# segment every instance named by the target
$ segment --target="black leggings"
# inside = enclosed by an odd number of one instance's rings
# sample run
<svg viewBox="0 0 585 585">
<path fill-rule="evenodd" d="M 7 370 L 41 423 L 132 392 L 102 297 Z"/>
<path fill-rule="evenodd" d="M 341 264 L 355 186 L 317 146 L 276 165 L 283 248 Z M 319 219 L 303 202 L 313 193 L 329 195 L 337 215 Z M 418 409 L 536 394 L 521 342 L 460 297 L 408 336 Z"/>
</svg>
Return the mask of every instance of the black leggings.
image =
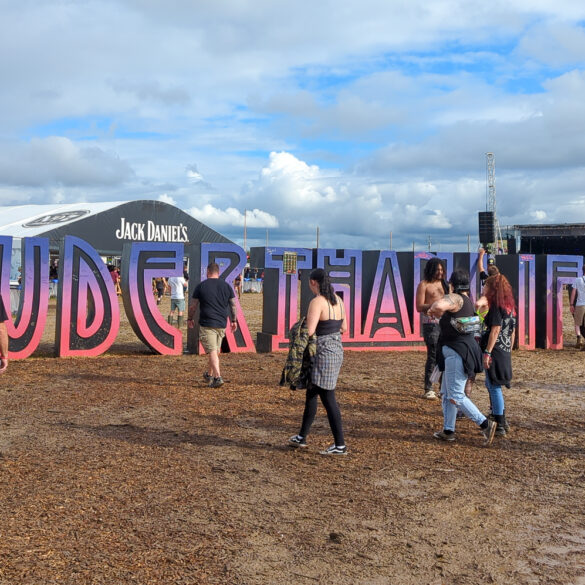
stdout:
<svg viewBox="0 0 585 585">
<path fill-rule="evenodd" d="M 336 400 L 334 390 L 327 390 L 311 384 L 306 393 L 305 409 L 304 410 L 301 429 L 299 435 L 306 438 L 314 421 L 317 409 L 317 396 L 319 396 L 324 407 L 325 407 L 331 430 L 333 434 L 335 445 L 340 446 L 345 445 L 342 426 L 340 410 Z"/>
</svg>

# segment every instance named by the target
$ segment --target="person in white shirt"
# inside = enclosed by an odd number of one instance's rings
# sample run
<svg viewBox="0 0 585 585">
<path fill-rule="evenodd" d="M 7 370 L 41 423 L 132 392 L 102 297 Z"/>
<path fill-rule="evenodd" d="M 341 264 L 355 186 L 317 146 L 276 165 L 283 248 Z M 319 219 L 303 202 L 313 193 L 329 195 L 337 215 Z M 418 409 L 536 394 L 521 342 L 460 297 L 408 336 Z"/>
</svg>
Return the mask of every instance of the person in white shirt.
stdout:
<svg viewBox="0 0 585 585">
<path fill-rule="evenodd" d="M 177 312 L 177 325 L 180 329 L 183 325 L 183 316 L 185 308 L 185 293 L 187 286 L 187 281 L 182 275 L 177 277 L 169 277 L 167 286 L 170 288 L 171 303 L 170 301 L 170 311 L 167 319 L 169 324 L 173 324 L 175 309 Z"/>
<path fill-rule="evenodd" d="M 573 315 L 576 333 L 577 337 L 576 348 L 585 351 L 585 344 L 583 334 L 585 330 L 585 265 L 583 265 L 583 276 L 575 279 L 571 292 L 570 299 L 570 310 Z"/>
</svg>

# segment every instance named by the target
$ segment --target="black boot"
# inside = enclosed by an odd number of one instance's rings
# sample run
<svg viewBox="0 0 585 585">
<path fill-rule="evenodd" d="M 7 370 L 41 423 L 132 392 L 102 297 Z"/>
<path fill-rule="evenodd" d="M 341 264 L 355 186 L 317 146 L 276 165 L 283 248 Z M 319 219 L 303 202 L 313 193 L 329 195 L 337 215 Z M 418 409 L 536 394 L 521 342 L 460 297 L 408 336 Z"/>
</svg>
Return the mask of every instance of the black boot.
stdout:
<svg viewBox="0 0 585 585">
<path fill-rule="evenodd" d="M 503 414 L 501 415 L 494 415 L 494 418 L 497 424 L 497 426 L 495 434 L 501 436 L 506 435 L 505 420 L 505 418 Z"/>
<path fill-rule="evenodd" d="M 505 409 L 504 408 L 503 415 L 503 427 L 507 433 L 510 429 L 509 423 L 507 422 Z"/>
</svg>

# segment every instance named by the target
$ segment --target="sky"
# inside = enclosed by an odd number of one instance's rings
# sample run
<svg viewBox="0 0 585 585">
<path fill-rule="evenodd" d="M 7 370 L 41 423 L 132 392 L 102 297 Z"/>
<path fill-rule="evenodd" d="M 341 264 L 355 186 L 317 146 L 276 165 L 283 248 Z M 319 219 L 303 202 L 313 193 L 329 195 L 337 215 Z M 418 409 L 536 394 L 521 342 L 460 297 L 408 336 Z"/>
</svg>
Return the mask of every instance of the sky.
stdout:
<svg viewBox="0 0 585 585">
<path fill-rule="evenodd" d="M 357 1 L 199 0 L 0 0 L 0 206 L 153 199 L 173 204 L 242 246 L 276 246 L 451 251 L 478 249 L 478 212 L 488 210 L 487 153 L 494 153 L 496 208 L 499 225 L 585 223 L 585 3 L 578 0 L 363 0 Z"/>
</svg>

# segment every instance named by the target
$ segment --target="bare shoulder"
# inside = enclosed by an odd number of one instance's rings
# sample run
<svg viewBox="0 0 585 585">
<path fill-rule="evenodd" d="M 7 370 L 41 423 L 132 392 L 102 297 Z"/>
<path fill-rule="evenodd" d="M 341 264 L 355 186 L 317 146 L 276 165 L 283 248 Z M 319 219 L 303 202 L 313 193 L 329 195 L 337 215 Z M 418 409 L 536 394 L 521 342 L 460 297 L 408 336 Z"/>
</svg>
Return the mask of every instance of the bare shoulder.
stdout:
<svg viewBox="0 0 585 585">
<path fill-rule="evenodd" d="M 321 310 L 322 308 L 326 303 L 326 301 L 323 296 L 319 295 L 315 296 L 309 303 L 309 308 L 311 308 L 314 310 Z"/>
<path fill-rule="evenodd" d="M 321 304 L 326 301 L 322 295 L 317 295 L 313 297 L 310 302 L 311 305 L 316 306 Z"/>
</svg>

